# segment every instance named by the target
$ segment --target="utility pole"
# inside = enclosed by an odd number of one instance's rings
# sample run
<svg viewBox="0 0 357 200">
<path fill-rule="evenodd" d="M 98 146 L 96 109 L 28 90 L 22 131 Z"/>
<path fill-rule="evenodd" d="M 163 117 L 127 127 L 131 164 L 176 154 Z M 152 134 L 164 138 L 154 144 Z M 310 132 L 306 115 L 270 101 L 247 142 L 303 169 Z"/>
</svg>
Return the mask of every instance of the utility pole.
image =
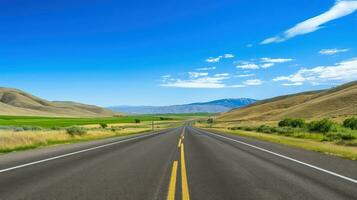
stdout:
<svg viewBox="0 0 357 200">
<path fill-rule="evenodd" d="M 152 121 L 152 131 L 154 131 L 154 121 Z"/>
</svg>

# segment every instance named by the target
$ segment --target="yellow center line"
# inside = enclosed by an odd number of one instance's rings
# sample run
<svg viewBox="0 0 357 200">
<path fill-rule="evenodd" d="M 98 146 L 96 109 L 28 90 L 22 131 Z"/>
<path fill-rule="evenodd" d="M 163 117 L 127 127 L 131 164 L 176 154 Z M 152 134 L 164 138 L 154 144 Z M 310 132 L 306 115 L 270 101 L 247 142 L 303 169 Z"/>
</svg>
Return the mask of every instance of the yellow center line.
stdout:
<svg viewBox="0 0 357 200">
<path fill-rule="evenodd" d="M 182 139 L 181 138 L 179 139 L 178 148 L 180 148 L 182 143 Z"/>
<path fill-rule="evenodd" d="M 178 165 L 178 161 L 174 161 L 173 164 L 171 176 L 170 180 L 169 189 L 167 197 L 167 200 L 173 200 L 175 199 L 176 183 L 177 171 Z"/>
<path fill-rule="evenodd" d="M 184 151 L 184 144 L 182 144 L 181 149 L 181 170 L 182 192 L 182 200 L 188 200 L 190 199 L 189 192 L 187 177 L 186 170 L 185 160 Z"/>
</svg>

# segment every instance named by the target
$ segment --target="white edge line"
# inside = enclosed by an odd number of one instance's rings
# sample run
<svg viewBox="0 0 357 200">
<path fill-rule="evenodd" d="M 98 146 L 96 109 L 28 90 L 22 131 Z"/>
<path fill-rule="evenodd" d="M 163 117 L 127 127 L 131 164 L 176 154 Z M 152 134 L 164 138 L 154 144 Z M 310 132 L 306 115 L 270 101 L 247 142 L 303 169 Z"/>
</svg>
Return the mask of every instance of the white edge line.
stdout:
<svg viewBox="0 0 357 200">
<path fill-rule="evenodd" d="M 334 176 L 338 177 L 343 179 L 357 184 L 357 180 L 344 176 L 328 170 L 312 165 L 295 159 L 270 151 L 257 146 L 252 145 L 244 142 L 227 137 L 219 135 L 219 134 L 207 132 L 208 131 L 204 131 L 205 133 L 219 137 L 229 140 L 245 145 L 259 150 L 267 153 L 272 154 L 279 157 L 292 161 L 303 165 L 317 170 Z M 201 130 L 200 128 L 199 130 Z"/>
<path fill-rule="evenodd" d="M 62 158 L 67 157 L 78 154 L 86 152 L 91 151 L 102 148 L 114 145 L 125 142 L 137 139 L 148 137 L 162 132 L 157 132 L 159 133 L 152 133 L 147 135 L 134 137 L 133 138 L 125 139 L 119 141 L 106 144 L 90 148 L 73 152 L 57 156 L 49 158 L 36 161 L 20 165 L 0 170 L 0 173 L 2 173 L 10 171 L 17 169 L 26 167 L 50 161 Z"/>
</svg>

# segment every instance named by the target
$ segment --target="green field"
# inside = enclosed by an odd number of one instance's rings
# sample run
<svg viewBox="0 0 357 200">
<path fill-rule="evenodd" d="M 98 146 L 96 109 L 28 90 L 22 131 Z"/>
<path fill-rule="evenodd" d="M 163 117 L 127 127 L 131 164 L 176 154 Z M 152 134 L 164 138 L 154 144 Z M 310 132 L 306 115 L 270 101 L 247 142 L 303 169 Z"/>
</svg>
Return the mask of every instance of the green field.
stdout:
<svg viewBox="0 0 357 200">
<path fill-rule="evenodd" d="M 24 116 L 0 116 L 0 126 L 38 126 L 46 128 L 57 127 L 67 127 L 75 125 L 84 125 L 104 123 L 108 124 L 121 123 L 134 123 L 136 118 L 142 121 L 158 121 L 179 120 L 183 120 L 191 118 L 202 117 L 206 116 L 208 114 L 203 114 L 199 113 L 200 114 L 180 114 L 170 115 L 145 115 L 125 116 L 115 117 L 93 118 L 72 118 L 50 117 Z"/>
</svg>

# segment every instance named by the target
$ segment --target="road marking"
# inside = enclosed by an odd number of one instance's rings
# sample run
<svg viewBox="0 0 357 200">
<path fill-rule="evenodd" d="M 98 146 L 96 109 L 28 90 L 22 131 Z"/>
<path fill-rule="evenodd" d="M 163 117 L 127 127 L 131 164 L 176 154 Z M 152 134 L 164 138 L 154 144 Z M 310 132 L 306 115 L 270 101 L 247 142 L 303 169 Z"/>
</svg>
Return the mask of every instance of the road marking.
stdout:
<svg viewBox="0 0 357 200">
<path fill-rule="evenodd" d="M 155 134 L 150 134 L 148 135 L 140 136 L 122 140 L 116 142 L 110 143 L 103 145 L 98 146 L 86 149 L 77 151 L 70 153 L 65 154 L 49 158 L 36 161 L 20 165 L 0 170 L 0 173 L 2 173 L 18 169 L 34 165 L 50 161 L 62 158 L 71 156 L 82 153 L 86 152 L 91 151 L 102 148 L 115 145 L 121 143 L 130 141 L 142 138 L 148 137 L 153 135 Z"/>
<path fill-rule="evenodd" d="M 177 171 L 178 165 L 178 161 L 174 161 L 173 164 L 171 175 L 169 186 L 168 197 L 167 195 L 167 200 L 173 200 L 175 199 L 176 183 Z"/>
<path fill-rule="evenodd" d="M 184 144 L 182 144 L 181 149 L 181 176 L 182 186 L 182 200 L 188 200 L 190 199 L 189 192 L 187 177 L 185 161 L 184 150 Z"/>
<path fill-rule="evenodd" d="M 182 140 L 181 138 L 179 139 L 178 148 L 182 147 L 181 146 Z"/>
<path fill-rule="evenodd" d="M 319 167 L 303 162 L 287 156 L 270 151 L 263 148 L 252 145 L 244 142 L 227 137 L 205 131 L 204 132 L 206 133 L 215 136 L 219 137 L 235 142 L 248 146 L 261 151 L 277 156 L 281 158 L 295 162 L 303 165 L 314 169 L 340 178 L 357 184 L 357 180 L 352 178 L 347 177 L 336 173 Z"/>
</svg>

